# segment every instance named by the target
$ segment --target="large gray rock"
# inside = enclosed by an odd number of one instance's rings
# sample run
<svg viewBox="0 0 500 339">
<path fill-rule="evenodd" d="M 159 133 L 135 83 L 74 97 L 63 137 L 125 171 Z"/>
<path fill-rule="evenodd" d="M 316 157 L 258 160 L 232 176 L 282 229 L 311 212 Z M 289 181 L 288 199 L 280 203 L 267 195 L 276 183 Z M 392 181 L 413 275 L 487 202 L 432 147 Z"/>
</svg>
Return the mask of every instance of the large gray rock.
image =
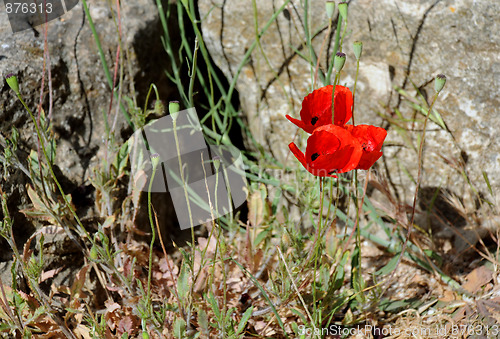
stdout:
<svg viewBox="0 0 500 339">
<path fill-rule="evenodd" d="M 109 110 L 111 92 L 101 64 L 97 48 L 92 33 L 84 16 L 81 2 L 62 17 L 49 22 L 47 39 L 50 56 L 50 69 L 52 78 L 53 104 L 51 116 L 53 121 L 59 148 L 57 162 L 64 175 L 81 185 L 88 177 L 89 162 L 103 156 L 103 145 L 105 133 L 104 115 L 109 113 L 108 122 L 113 125 L 116 109 L 116 104 Z M 1 13 L 0 18 L 0 52 L 2 59 L 0 66 L 0 75 L 2 79 L 10 72 L 18 75 L 22 96 L 31 109 L 35 111 L 39 100 L 44 63 L 44 41 L 43 26 L 12 34 L 6 13 Z M 130 58 L 121 60 L 122 64 L 130 63 L 131 68 L 125 67 L 125 85 L 137 77 L 139 64 L 137 55 L 146 52 L 132 49 L 137 40 L 142 40 L 147 27 L 156 19 L 157 14 L 155 6 L 152 2 L 144 0 L 132 3 L 122 4 L 121 17 L 123 29 L 123 48 L 129 51 Z M 12 125 L 21 130 L 22 141 L 32 148 L 36 143 L 33 123 L 4 81 L 0 84 L 2 108 L 0 115 L 0 130 L 7 133 Z M 89 1 L 89 7 L 106 56 L 109 68 L 113 73 L 118 40 L 118 35 L 113 17 L 117 14 L 104 2 Z M 45 82 L 44 111 L 49 114 L 48 78 L 45 74 Z M 127 125 L 119 110 L 115 130 L 119 131 Z M 124 95 L 128 95 L 129 86 L 124 85 Z"/>
<path fill-rule="evenodd" d="M 491 201 L 483 176 L 483 171 L 487 173 L 494 192 L 500 192 L 500 137 L 497 131 L 500 121 L 498 112 L 500 93 L 500 56 L 498 52 L 500 23 L 500 3 L 494 0 L 476 1 L 471 0 L 443 1 L 384 0 L 380 1 L 359 0 L 349 2 L 349 22 L 344 43 L 347 60 L 340 82 L 353 89 L 356 66 L 351 42 L 358 40 L 364 43 L 356 95 L 356 124 L 369 123 L 390 128 L 384 149 L 384 160 L 387 164 L 392 182 L 402 201 L 411 201 L 415 186 L 406 173 L 417 178 L 417 149 L 422 127 L 422 116 L 412 109 L 407 99 L 398 95 L 394 87 L 402 87 L 417 101 L 414 85 L 421 90 L 430 102 L 434 93 L 433 78 L 440 73 L 446 74 L 448 81 L 435 106 L 447 125 L 448 131 L 431 122 L 427 125 L 426 146 L 424 152 L 423 186 L 444 186 L 463 196 L 471 193 L 470 187 L 454 164 L 460 163 L 462 157 L 466 160 L 465 169 L 474 186 Z M 260 143 L 281 161 L 295 162 L 289 154 L 287 144 L 292 141 L 297 128 L 285 119 L 285 113 L 298 117 L 302 98 L 311 90 L 312 78 L 309 65 L 299 54 L 309 55 L 305 42 L 303 1 L 292 0 L 260 38 L 261 49 L 257 46 L 251 54 L 249 61 L 243 64 L 236 86 L 251 131 L 256 139 Z M 234 79 L 245 54 L 255 40 L 254 16 L 251 6 L 243 6 L 237 1 L 199 0 L 199 8 L 204 38 L 214 60 L 230 80 Z M 323 0 L 311 0 L 309 10 L 310 32 L 317 33 L 312 39 L 313 48 L 318 54 L 326 32 L 327 22 Z M 260 30 L 284 2 L 270 1 L 257 1 L 257 18 Z M 379 113 L 393 118 L 407 133 L 384 121 Z M 418 118 L 417 123 L 397 118 L 396 110 L 400 111 L 404 119 Z M 325 50 L 321 58 L 321 68 L 325 68 Z M 306 135 L 301 132 L 298 139 L 305 140 Z M 333 40 L 330 45 L 329 56 L 333 48 Z"/>
<path fill-rule="evenodd" d="M 111 92 L 101 64 L 97 48 L 81 3 L 63 16 L 48 23 L 47 39 L 51 62 L 46 64 L 51 73 L 53 104 L 51 117 L 58 147 L 55 163 L 55 169 L 66 193 L 74 193 L 73 200 L 80 214 L 82 209 L 77 200 L 84 198 L 83 204 L 93 206 L 93 201 L 85 190 L 92 166 L 102 163 L 105 153 L 105 126 L 103 116 L 109 114 L 108 120 L 110 125 L 114 124 L 118 143 L 122 132 L 129 127 L 121 112 L 116 109 L 116 98 L 110 111 Z M 26 158 L 30 151 L 37 149 L 36 135 L 33 122 L 4 80 L 6 74 L 15 73 L 18 77 L 22 96 L 28 105 L 35 113 L 39 102 L 44 63 L 44 26 L 12 34 L 6 13 L 2 12 L 0 18 L 0 133 L 5 137 L 10 137 L 11 128 L 16 127 L 20 132 L 18 156 L 26 169 Z M 130 86 L 134 81 L 139 95 L 143 94 L 142 90 L 149 85 L 148 73 L 143 71 L 145 59 L 153 53 L 143 46 L 151 37 L 151 26 L 157 27 L 157 10 L 153 1 L 141 0 L 121 4 L 122 44 L 124 58 L 119 63 L 124 66 L 124 82 L 122 96 L 131 96 Z M 19 245 L 23 244 L 33 231 L 31 223 L 19 210 L 29 207 L 31 202 L 27 195 L 26 186 L 30 181 L 27 175 L 20 170 L 10 167 L 2 179 L 2 190 L 7 193 L 9 209 L 15 221 L 14 233 Z M 116 24 L 116 9 L 109 7 L 107 2 L 93 0 L 88 3 L 112 76 L 119 39 Z M 0 261 L 12 258 L 7 245 L 0 238 Z M 43 108 L 49 115 L 48 77 L 46 73 L 45 80 Z M 157 78 L 158 70 L 149 70 L 154 73 L 151 79 Z M 5 169 L 0 165 L 2 176 Z"/>
</svg>

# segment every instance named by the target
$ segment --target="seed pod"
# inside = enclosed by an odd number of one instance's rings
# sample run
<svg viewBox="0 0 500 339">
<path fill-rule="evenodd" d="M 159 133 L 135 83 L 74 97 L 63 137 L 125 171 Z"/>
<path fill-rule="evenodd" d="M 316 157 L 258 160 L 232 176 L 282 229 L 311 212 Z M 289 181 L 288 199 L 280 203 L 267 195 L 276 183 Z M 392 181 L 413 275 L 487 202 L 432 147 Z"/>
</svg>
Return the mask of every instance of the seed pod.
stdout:
<svg viewBox="0 0 500 339">
<path fill-rule="evenodd" d="M 438 94 L 444 87 L 446 83 L 446 76 L 442 74 L 438 74 L 435 79 L 435 89 Z"/>
<path fill-rule="evenodd" d="M 334 58 L 334 67 L 337 72 L 340 72 L 344 66 L 346 59 L 346 54 L 341 52 L 340 52 L 336 54 Z"/>
</svg>

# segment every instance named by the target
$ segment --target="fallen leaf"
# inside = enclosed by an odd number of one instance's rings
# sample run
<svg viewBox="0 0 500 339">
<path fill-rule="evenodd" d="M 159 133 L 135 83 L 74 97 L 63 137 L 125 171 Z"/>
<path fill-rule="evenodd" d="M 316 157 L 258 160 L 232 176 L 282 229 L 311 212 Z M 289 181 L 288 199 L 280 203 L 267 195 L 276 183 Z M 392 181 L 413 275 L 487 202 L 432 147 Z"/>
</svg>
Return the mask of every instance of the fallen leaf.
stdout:
<svg viewBox="0 0 500 339">
<path fill-rule="evenodd" d="M 257 227 L 261 225 L 264 219 L 264 204 L 260 190 L 256 190 L 258 191 L 253 192 L 248 200 L 248 218 L 252 226 Z"/>
<path fill-rule="evenodd" d="M 463 286 L 463 288 L 471 293 L 475 293 L 479 291 L 483 286 L 491 281 L 493 274 L 490 270 L 483 266 L 482 266 L 475 269 L 467 275 L 466 279 L 467 281 Z"/>
<path fill-rule="evenodd" d="M 62 269 L 62 267 L 56 269 L 54 269 L 47 271 L 42 272 L 40 279 L 40 282 L 44 282 L 45 280 L 50 279 L 60 272 Z"/>
</svg>

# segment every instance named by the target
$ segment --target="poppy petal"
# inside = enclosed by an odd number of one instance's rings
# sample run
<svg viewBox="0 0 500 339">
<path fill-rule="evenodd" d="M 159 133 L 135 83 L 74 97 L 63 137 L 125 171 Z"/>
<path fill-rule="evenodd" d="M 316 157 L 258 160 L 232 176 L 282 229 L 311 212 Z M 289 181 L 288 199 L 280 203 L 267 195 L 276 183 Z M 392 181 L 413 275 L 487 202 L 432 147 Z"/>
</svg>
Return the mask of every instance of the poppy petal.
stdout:
<svg viewBox="0 0 500 339">
<path fill-rule="evenodd" d="M 300 113 L 301 120 L 292 118 L 288 115 L 286 116 L 290 121 L 310 134 L 317 128 L 325 125 L 332 124 L 332 97 L 333 85 L 328 85 L 315 90 L 309 94 L 303 99 L 302 106 Z M 337 85 L 335 89 L 334 125 L 343 126 L 352 116 L 352 109 L 353 99 L 351 91 L 346 87 Z"/>
<path fill-rule="evenodd" d="M 338 173 L 346 172 L 356 168 L 362 155 L 362 149 L 357 139 L 352 136 L 352 134 L 342 127 L 331 124 L 317 128 L 308 139 L 305 158 L 309 165 L 316 171 L 321 171 L 324 173 L 330 173 L 334 171 Z M 313 161 L 312 157 L 318 154 Z"/>
<path fill-rule="evenodd" d="M 362 156 L 356 169 L 368 170 L 383 154 L 382 152 L 363 152 L 363 156 Z"/>
<path fill-rule="evenodd" d="M 334 119 L 334 123 L 337 125 L 342 126 L 350 120 L 352 116 L 352 112 L 353 98 L 352 94 L 349 88 L 343 86 L 337 85 L 335 90 Z"/>
<path fill-rule="evenodd" d="M 307 165 L 304 154 L 293 142 L 288 145 L 290 150 L 301 164 L 307 169 L 308 166 Z"/>
<path fill-rule="evenodd" d="M 370 168 L 382 155 L 381 149 L 384 141 L 387 135 L 387 131 L 382 128 L 370 125 L 358 125 L 356 126 L 348 125 L 344 127 L 357 139 L 361 145 L 363 149 L 363 154 L 358 166 L 357 169 L 361 169 L 366 170 Z"/>
<path fill-rule="evenodd" d="M 306 125 L 302 120 L 296 119 L 287 114 L 286 117 L 287 119 L 298 127 L 301 128 L 307 132 L 308 128 L 309 129 Z"/>
</svg>

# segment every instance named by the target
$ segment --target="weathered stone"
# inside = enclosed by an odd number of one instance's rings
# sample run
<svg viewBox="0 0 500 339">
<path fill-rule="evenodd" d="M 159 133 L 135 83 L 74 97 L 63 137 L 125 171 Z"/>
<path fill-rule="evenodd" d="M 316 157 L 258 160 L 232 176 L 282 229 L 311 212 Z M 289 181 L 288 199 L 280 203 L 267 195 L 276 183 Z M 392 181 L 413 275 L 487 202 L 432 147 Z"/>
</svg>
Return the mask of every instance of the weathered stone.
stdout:
<svg viewBox="0 0 500 339">
<path fill-rule="evenodd" d="M 81 3 L 63 16 L 48 23 L 47 39 L 51 62 L 45 59 L 45 67 L 51 72 L 52 100 L 51 121 L 57 145 L 57 152 L 54 169 L 66 193 L 73 193 L 73 200 L 80 214 L 86 209 L 78 204 L 79 200 L 88 199 L 87 189 L 91 166 L 102 163 L 105 153 L 105 129 L 104 116 L 108 116 L 109 125 L 114 127 L 119 143 L 122 130 L 129 128 L 122 114 L 117 108 L 115 98 L 110 109 L 112 95 L 102 67 L 96 45 Z M 31 150 L 37 150 L 37 138 L 33 122 L 4 80 L 5 76 L 10 73 L 18 74 L 21 95 L 32 111 L 37 115 L 44 67 L 44 26 L 12 34 L 6 13 L 2 12 L 0 16 L 0 133 L 5 137 L 10 137 L 12 127 L 18 128 L 20 135 L 17 156 L 27 170 L 26 158 Z M 148 31 L 152 23 L 158 23 L 158 14 L 155 4 L 149 0 L 121 3 L 122 50 L 123 56 L 119 65 L 125 65 L 122 97 L 132 95 L 129 85 L 138 79 L 140 88 L 147 88 L 142 83 L 149 75 L 139 68 L 143 65 L 142 56 L 150 51 L 141 48 L 144 37 L 149 38 Z M 20 247 L 33 231 L 33 225 L 19 210 L 30 207 L 30 202 L 25 187 L 31 182 L 26 172 L 10 166 L 2 180 L 2 189 L 7 195 L 9 211 L 14 220 L 14 235 Z M 116 23 L 117 13 L 108 3 L 90 0 L 88 4 L 99 36 L 112 77 L 119 40 Z M 44 81 L 44 96 L 42 104 L 45 114 L 49 115 L 49 79 L 46 71 Z M 13 258 L 8 245 L 0 239 L 0 261 Z M 4 164 L 0 164 L 1 171 L 4 176 Z"/>
<path fill-rule="evenodd" d="M 356 64 L 351 44 L 358 40 L 364 43 L 356 92 L 355 124 L 368 123 L 386 127 L 389 131 L 384 150 L 384 159 L 392 181 L 401 200 L 409 202 L 413 197 L 415 187 L 413 179 L 417 177 L 417 151 L 423 125 L 423 116 L 411 107 L 408 100 L 398 94 L 394 87 L 401 87 L 408 92 L 410 99 L 418 101 L 415 88 L 419 88 L 430 103 L 434 94 L 433 78 L 441 72 L 447 76 L 448 82 L 437 100 L 435 107 L 444 120 L 449 131 L 432 122 L 428 123 L 423 161 L 423 186 L 445 186 L 460 195 L 471 194 L 470 186 L 453 164 L 466 159 L 465 169 L 474 186 L 492 201 L 481 172 L 487 172 L 494 193 L 500 192 L 500 138 L 496 130 L 500 123 L 498 112 L 500 93 L 500 57 L 498 53 L 500 19 L 493 14 L 499 12 L 500 4 L 496 1 L 388 1 L 356 0 L 349 3 L 349 19 L 343 51 L 347 53 L 347 61 L 340 82 L 353 89 L 356 69 Z M 243 57 L 255 41 L 255 16 L 250 6 L 243 6 L 237 1 L 199 0 L 199 8 L 204 38 L 214 60 L 231 81 L 238 73 L 238 66 L 243 64 L 236 83 L 243 111 L 247 117 L 250 130 L 257 141 L 281 161 L 294 162 L 287 146 L 297 129 L 285 119 L 285 113 L 298 117 L 302 98 L 310 91 L 313 77 L 309 64 L 299 54 L 309 57 L 303 26 L 305 22 L 303 1 L 290 1 L 260 38 L 260 45 L 255 46 L 247 62 Z M 309 23 L 314 51 L 319 54 L 328 26 L 323 0 L 310 0 L 309 5 Z M 258 1 L 256 17 L 260 31 L 284 2 L 280 1 Z M 325 56 L 333 54 L 333 41 L 326 41 L 320 64 L 321 69 L 326 69 Z M 406 136 L 395 124 L 390 125 L 380 117 L 379 113 L 395 119 L 406 132 Z M 303 142 L 307 138 L 303 132 L 297 132 Z M 396 118 L 399 111 L 405 120 Z M 417 118 L 417 122 L 408 121 Z"/>
<path fill-rule="evenodd" d="M 95 159 L 104 142 L 105 128 L 103 116 L 109 114 L 108 121 L 112 126 L 116 112 L 115 106 L 110 110 L 111 91 L 103 71 L 94 38 L 84 15 L 82 5 L 80 2 L 76 7 L 61 17 L 49 22 L 47 38 L 50 55 L 50 68 L 52 80 L 53 104 L 51 116 L 58 141 L 59 150 L 56 162 L 67 177 L 82 184 L 88 176 L 89 162 Z M 0 52 L 4 59 L 0 68 L 2 78 L 9 73 L 16 73 L 19 79 L 22 96 L 32 110 L 36 111 L 39 100 L 44 63 L 44 41 L 43 26 L 12 34 L 4 12 L 0 18 L 0 24 L 3 28 L 0 34 L 2 42 Z M 126 81 L 131 81 L 138 74 L 136 52 L 131 48 L 136 39 L 142 39 L 137 34 L 156 18 L 157 14 L 154 4 L 146 1 L 123 4 L 121 11 L 121 20 L 123 28 L 123 47 L 129 50 L 130 59 L 120 61 L 123 63 L 130 62 L 132 74 L 126 73 Z M 12 125 L 20 129 L 23 141 L 27 139 L 29 146 L 34 146 L 36 141 L 33 125 L 28 115 L 3 81 L 1 85 L 1 100 L 3 108 L 0 117 L 0 129 L 6 133 Z M 106 56 L 109 68 L 113 73 L 118 39 L 115 23 L 116 15 L 107 4 L 90 1 L 89 7 Z M 43 108 L 49 115 L 48 77 L 46 73 L 45 80 Z M 122 113 L 118 111 L 116 132 L 127 125 Z M 129 93 L 126 85 L 124 95 Z M 23 133 L 28 128 L 30 133 Z"/>
</svg>

